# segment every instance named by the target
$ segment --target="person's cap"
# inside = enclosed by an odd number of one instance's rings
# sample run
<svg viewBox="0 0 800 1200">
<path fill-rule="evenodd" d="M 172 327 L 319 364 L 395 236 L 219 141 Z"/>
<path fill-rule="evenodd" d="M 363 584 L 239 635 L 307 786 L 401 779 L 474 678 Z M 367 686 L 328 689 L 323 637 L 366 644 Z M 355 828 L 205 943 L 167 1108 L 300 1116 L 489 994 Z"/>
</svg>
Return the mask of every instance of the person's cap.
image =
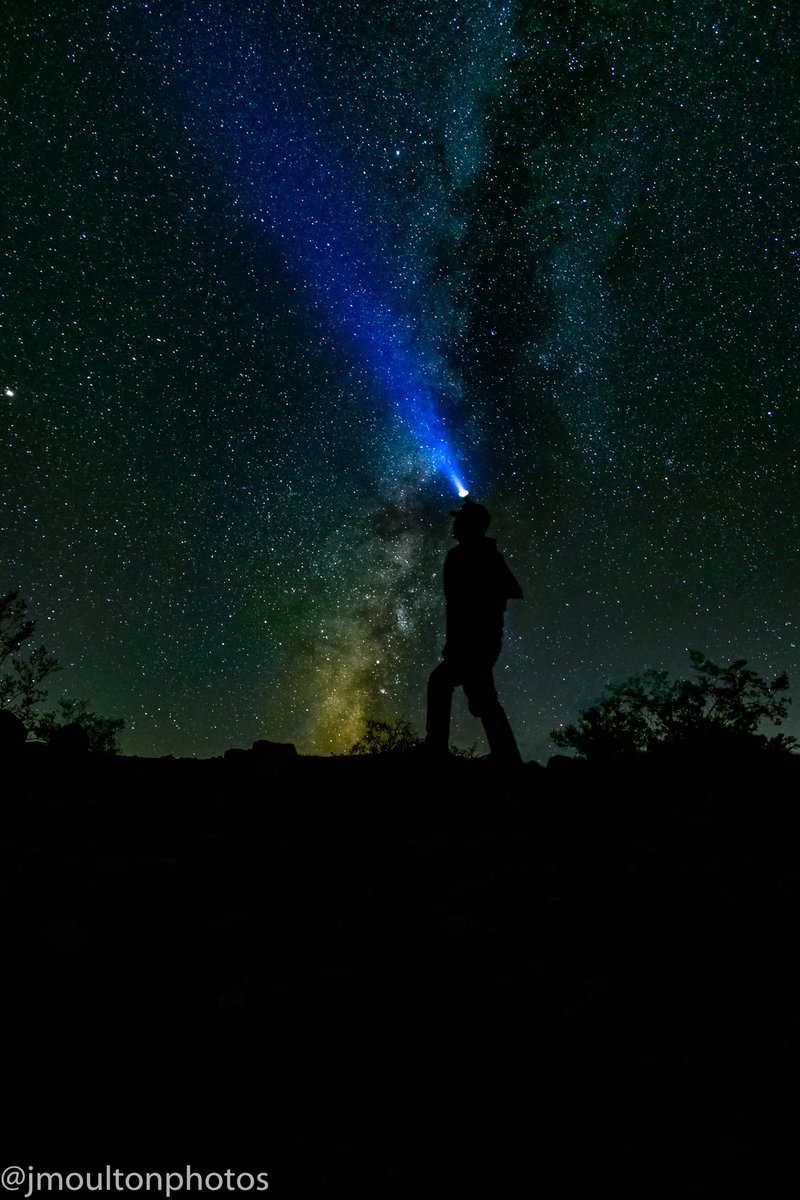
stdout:
<svg viewBox="0 0 800 1200">
<path fill-rule="evenodd" d="M 484 532 L 488 528 L 491 519 L 489 511 L 482 505 L 473 501 L 468 496 L 464 501 L 463 507 L 450 513 L 452 517 L 461 517 L 465 519 L 472 525 Z"/>
</svg>

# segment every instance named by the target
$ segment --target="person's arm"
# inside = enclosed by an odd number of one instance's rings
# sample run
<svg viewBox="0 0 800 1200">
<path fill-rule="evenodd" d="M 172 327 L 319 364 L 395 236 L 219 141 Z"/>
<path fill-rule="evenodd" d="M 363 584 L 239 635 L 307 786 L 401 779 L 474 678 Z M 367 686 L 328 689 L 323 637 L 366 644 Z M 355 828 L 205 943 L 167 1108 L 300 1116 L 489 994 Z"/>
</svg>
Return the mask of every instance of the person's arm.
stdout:
<svg viewBox="0 0 800 1200">
<path fill-rule="evenodd" d="M 505 561 L 501 555 L 502 569 L 502 579 L 505 598 L 523 600 L 524 596 L 521 586 L 509 568 Z"/>
</svg>

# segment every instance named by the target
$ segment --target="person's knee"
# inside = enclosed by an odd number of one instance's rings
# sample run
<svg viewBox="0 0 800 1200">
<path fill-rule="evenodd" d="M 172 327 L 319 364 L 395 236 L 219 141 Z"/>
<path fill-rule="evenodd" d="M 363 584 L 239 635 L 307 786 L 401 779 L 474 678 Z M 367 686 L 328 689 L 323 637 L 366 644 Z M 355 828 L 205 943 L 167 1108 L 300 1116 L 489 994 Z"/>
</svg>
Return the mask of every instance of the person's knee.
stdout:
<svg viewBox="0 0 800 1200">
<path fill-rule="evenodd" d="M 434 668 L 429 677 L 429 686 L 440 689 L 448 689 L 452 690 L 457 684 L 457 675 L 449 665 L 443 662 L 439 664 Z"/>
<path fill-rule="evenodd" d="M 468 693 L 467 698 L 469 711 L 474 716 L 480 718 L 491 716 L 493 712 L 500 709 L 497 693 L 493 691 L 487 691 L 479 690 Z"/>
</svg>

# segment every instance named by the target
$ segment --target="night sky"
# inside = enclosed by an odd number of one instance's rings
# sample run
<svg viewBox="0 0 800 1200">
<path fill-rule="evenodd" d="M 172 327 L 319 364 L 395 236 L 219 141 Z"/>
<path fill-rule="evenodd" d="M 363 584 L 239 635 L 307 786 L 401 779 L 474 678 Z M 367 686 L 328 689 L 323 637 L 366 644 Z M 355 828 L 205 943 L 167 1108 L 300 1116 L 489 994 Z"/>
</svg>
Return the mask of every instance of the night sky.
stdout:
<svg viewBox="0 0 800 1200">
<path fill-rule="evenodd" d="M 494 515 L 491 529 L 527 596 L 509 608 L 497 682 L 525 757 L 547 757 L 549 728 L 572 719 L 608 682 L 650 665 L 685 673 L 689 646 L 724 664 L 740 656 L 769 678 L 787 669 L 797 700 L 787 731 L 800 732 L 798 317 L 800 311 L 797 8 L 753 0 L 337 2 L 7 0 L 3 8 L 0 432 L 2 509 L 0 590 L 21 589 L 43 641 L 64 666 L 50 688 L 125 721 L 124 752 L 208 756 L 263 736 L 323 754 L 350 746 L 368 717 L 424 722 L 424 684 L 443 643 L 442 560 L 449 546 L 457 476 Z M 486 752 L 480 728 L 458 698 L 454 740 Z"/>
</svg>

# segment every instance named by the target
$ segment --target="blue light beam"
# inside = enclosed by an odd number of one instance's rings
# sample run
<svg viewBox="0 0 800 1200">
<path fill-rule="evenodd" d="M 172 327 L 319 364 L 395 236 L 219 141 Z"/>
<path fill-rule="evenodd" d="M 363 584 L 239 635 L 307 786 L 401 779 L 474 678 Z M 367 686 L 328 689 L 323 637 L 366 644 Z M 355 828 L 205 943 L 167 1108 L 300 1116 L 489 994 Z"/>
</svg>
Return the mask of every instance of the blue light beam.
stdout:
<svg viewBox="0 0 800 1200">
<path fill-rule="evenodd" d="M 335 218 L 349 206 L 311 185 L 295 193 L 290 220 L 283 203 L 269 206 L 269 220 L 282 245 L 287 247 L 290 266 L 300 270 L 317 303 L 345 337 L 367 369 L 377 391 L 397 417 L 408 427 L 423 450 L 427 465 L 446 476 L 459 494 L 465 491 L 455 459 L 449 434 L 428 380 L 435 370 L 416 341 L 410 321 L 400 316 L 392 302 L 391 291 L 377 262 L 365 260 L 363 239 L 359 239 L 351 229 L 341 226 Z"/>
<path fill-rule="evenodd" d="M 247 73 L 227 84 L 213 70 L 206 73 L 199 96 L 207 110 L 207 126 L 214 147 L 226 160 L 228 179 L 249 185 L 253 220 L 270 232 L 290 269 L 300 274 L 320 308 L 355 351 L 385 404 L 410 431 L 420 448 L 424 465 L 446 477 L 460 497 L 468 495 L 431 382 L 444 364 L 420 345 L 409 318 L 401 313 L 386 259 L 364 231 L 375 226 L 364 211 L 364 200 L 357 199 L 349 182 L 348 167 L 326 143 L 319 106 L 306 99 L 299 84 L 268 64 L 249 47 L 239 47 L 248 63 Z M 212 36 L 200 52 L 204 59 L 218 49 Z"/>
</svg>

